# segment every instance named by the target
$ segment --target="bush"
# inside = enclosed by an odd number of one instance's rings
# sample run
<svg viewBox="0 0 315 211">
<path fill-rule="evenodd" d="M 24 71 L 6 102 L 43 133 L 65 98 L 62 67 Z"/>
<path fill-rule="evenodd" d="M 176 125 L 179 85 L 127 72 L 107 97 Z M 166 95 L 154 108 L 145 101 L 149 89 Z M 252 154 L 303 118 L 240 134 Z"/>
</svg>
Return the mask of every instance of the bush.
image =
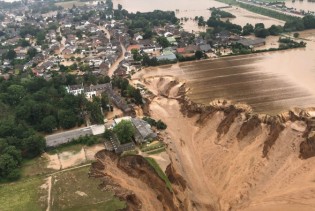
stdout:
<svg viewBox="0 0 315 211">
<path fill-rule="evenodd" d="M 167 126 L 163 121 L 159 120 L 157 121 L 149 117 L 143 117 L 143 120 L 150 124 L 151 126 L 155 127 L 160 130 L 164 130 L 168 127 Z"/>
</svg>

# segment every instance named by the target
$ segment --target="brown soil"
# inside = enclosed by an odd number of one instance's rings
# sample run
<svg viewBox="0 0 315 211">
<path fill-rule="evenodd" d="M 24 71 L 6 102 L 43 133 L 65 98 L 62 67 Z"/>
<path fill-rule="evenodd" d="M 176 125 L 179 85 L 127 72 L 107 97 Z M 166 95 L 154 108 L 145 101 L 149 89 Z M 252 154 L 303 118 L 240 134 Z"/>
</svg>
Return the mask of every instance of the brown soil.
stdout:
<svg viewBox="0 0 315 211">
<path fill-rule="evenodd" d="M 182 210 L 178 202 L 173 193 L 169 190 L 167 188 L 164 181 L 159 177 L 155 171 L 145 159 L 141 156 L 136 155 L 120 157 L 113 153 L 103 150 L 96 154 L 97 162 L 93 163 L 91 169 L 91 177 L 101 177 L 103 181 L 101 187 L 105 189 L 114 191 L 117 196 L 127 202 L 127 210 L 167 210 L 171 211 L 176 210 Z"/>
<path fill-rule="evenodd" d="M 286 204 L 290 204 L 290 210 L 314 210 L 315 204 L 315 185 L 314 181 L 315 155 L 315 143 L 312 138 L 306 139 L 311 131 L 311 127 L 306 127 L 307 110 L 295 110 L 283 113 L 275 116 L 252 114 L 249 108 L 243 105 L 232 105 L 229 101 L 219 100 L 212 102 L 210 106 L 199 105 L 190 101 L 184 96 L 179 98 L 174 96 L 174 89 L 170 98 L 166 96 L 167 90 L 172 90 L 175 83 L 165 84 L 165 80 L 150 76 L 149 81 L 143 76 L 147 86 L 151 92 L 157 95 L 152 101 L 148 110 L 153 118 L 163 120 L 168 126 L 166 133 L 165 141 L 168 147 L 167 151 L 171 159 L 171 165 L 167 168 L 166 172 L 173 186 L 174 192 L 187 210 L 283 210 L 287 208 Z M 183 91 L 183 85 L 182 87 L 175 89 Z M 169 76 L 166 81 L 172 81 Z M 299 157 L 306 159 L 302 161 Z"/>
</svg>

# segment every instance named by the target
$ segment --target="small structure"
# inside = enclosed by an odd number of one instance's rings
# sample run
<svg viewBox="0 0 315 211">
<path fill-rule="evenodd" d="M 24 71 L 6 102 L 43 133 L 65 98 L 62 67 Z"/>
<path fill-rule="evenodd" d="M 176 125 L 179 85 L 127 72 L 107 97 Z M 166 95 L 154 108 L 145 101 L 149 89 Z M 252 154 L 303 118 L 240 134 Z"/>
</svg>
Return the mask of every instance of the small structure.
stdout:
<svg viewBox="0 0 315 211">
<path fill-rule="evenodd" d="M 148 140 L 153 139 L 157 137 L 157 134 L 152 131 L 150 124 L 149 124 L 145 121 L 141 119 L 137 118 L 132 118 L 131 121 L 133 124 L 136 130 L 135 137 L 135 141 L 139 144 L 141 144 L 148 141 Z"/>
<path fill-rule="evenodd" d="M 265 39 L 261 38 L 258 38 L 254 39 L 242 39 L 238 41 L 235 42 L 243 45 L 247 47 L 254 48 L 252 47 L 257 47 L 265 45 L 266 43 Z"/>
<path fill-rule="evenodd" d="M 169 51 L 164 51 L 162 55 L 156 57 L 158 61 L 164 61 L 162 60 L 167 61 L 167 60 L 170 61 L 176 61 L 177 59 L 176 55 L 173 53 Z"/>
<path fill-rule="evenodd" d="M 54 134 L 46 136 L 45 138 L 46 140 L 46 146 L 49 147 L 56 147 L 63 144 L 68 143 L 80 137 L 90 135 L 97 135 L 101 134 L 105 132 L 105 126 L 103 125 L 92 125 L 92 126 L 76 129 L 64 132 Z"/>
</svg>

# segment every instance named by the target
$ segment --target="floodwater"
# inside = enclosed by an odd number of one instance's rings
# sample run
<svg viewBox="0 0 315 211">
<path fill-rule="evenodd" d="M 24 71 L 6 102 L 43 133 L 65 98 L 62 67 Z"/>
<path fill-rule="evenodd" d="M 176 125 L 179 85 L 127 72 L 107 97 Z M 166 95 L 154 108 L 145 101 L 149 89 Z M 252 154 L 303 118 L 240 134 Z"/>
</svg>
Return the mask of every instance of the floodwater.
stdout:
<svg viewBox="0 0 315 211">
<path fill-rule="evenodd" d="M 315 1 L 310 1 L 306 0 L 302 1 L 297 0 L 293 2 L 292 0 L 287 0 L 285 3 L 287 7 L 293 8 L 292 7 L 297 9 L 299 12 L 299 10 L 303 10 L 308 11 L 315 12 Z"/>
<path fill-rule="evenodd" d="M 301 32 L 301 37 L 309 39 L 307 48 L 257 54 L 230 57 L 186 63 L 156 68 L 149 68 L 139 73 L 141 77 L 160 76 L 167 75 L 176 77 L 180 80 L 185 81 L 188 89 L 189 87 L 188 95 L 190 99 L 198 103 L 207 104 L 215 99 L 226 99 L 234 102 L 245 103 L 251 106 L 255 112 L 263 113 L 274 114 L 296 107 L 306 108 L 315 106 L 315 30 Z"/>
<path fill-rule="evenodd" d="M 157 9 L 161 10 L 176 11 L 176 16 L 179 18 L 186 17 L 190 19 L 188 22 L 184 22 L 183 28 L 188 31 L 205 31 L 206 28 L 198 27 L 196 23 L 192 19 L 196 16 L 203 16 L 206 20 L 210 17 L 211 13 L 208 9 L 212 7 L 223 7 L 227 6 L 226 4 L 212 0 L 199 0 L 197 1 L 187 0 L 127 0 L 113 0 L 114 6 L 115 8 L 120 3 L 124 8 L 130 12 L 138 12 L 136 11 L 145 12 L 152 11 Z M 253 13 L 243 9 L 234 7 L 233 8 L 223 9 L 237 16 L 229 21 L 241 25 L 245 25 L 248 23 L 255 25 L 257 23 L 264 23 L 266 27 L 270 27 L 272 24 L 279 25 L 284 25 L 284 22 L 268 17 Z"/>
</svg>

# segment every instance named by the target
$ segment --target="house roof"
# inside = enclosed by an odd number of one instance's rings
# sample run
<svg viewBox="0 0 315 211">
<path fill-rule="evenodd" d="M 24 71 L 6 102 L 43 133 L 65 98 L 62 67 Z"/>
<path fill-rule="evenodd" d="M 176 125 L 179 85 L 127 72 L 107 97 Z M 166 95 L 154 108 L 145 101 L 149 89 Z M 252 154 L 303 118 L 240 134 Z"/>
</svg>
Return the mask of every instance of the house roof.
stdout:
<svg viewBox="0 0 315 211">
<path fill-rule="evenodd" d="M 243 39 L 236 42 L 239 43 L 245 46 L 253 46 L 263 44 L 265 43 L 265 39 L 261 38 L 258 38 L 254 39 Z"/>
<path fill-rule="evenodd" d="M 127 49 L 127 51 L 130 51 L 134 49 L 140 50 L 140 45 L 130 45 Z"/>
<path fill-rule="evenodd" d="M 177 53 L 185 53 L 185 48 L 177 48 L 176 52 L 177 50 Z"/>
<path fill-rule="evenodd" d="M 131 120 L 136 129 L 143 139 L 152 138 L 156 137 L 156 135 L 152 130 L 150 125 L 145 121 L 141 119 L 137 118 L 135 118 L 131 119 Z"/>
<path fill-rule="evenodd" d="M 203 51 L 207 52 L 207 51 L 211 50 L 211 48 L 210 44 L 201 44 L 203 45 L 199 45 L 200 50 Z"/>
<path fill-rule="evenodd" d="M 158 61 L 166 60 L 170 60 L 173 61 L 171 60 L 176 60 L 177 58 L 175 54 L 170 52 L 171 53 L 161 55 L 156 57 Z"/>
</svg>

